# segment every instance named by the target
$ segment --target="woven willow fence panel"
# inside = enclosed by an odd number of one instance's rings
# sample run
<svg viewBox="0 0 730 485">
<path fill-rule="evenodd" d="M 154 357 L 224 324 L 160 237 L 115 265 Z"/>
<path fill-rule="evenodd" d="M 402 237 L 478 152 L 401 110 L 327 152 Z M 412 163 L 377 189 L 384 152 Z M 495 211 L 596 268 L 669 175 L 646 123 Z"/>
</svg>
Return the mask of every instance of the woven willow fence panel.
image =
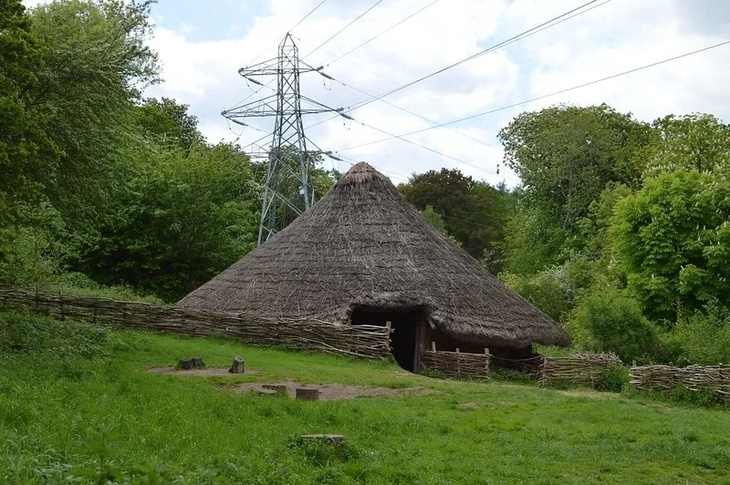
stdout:
<svg viewBox="0 0 730 485">
<path fill-rule="evenodd" d="M 540 366 L 539 380 L 542 385 L 548 385 L 554 383 L 568 383 L 589 385 L 593 387 L 606 371 L 613 366 L 617 365 L 621 365 L 621 360 L 615 354 L 579 354 L 568 357 L 544 357 Z"/>
<path fill-rule="evenodd" d="M 459 378 L 468 377 L 472 378 L 477 377 L 487 377 L 489 372 L 490 354 L 486 352 L 482 354 L 441 351 L 427 351 L 422 354 L 421 360 L 423 365 L 429 369 L 440 372 L 443 376 Z"/>
<path fill-rule="evenodd" d="M 100 324 L 122 329 L 133 329 L 181 334 L 191 336 L 205 336 L 220 335 L 234 338 L 244 343 L 255 345 L 284 347 L 299 350 L 311 350 L 375 359 L 390 358 L 389 341 L 389 329 L 380 326 L 364 325 L 351 326 L 312 319 L 286 319 L 282 318 L 254 319 L 241 315 L 179 308 L 172 306 L 133 302 L 124 302 L 101 298 L 58 296 L 28 291 L 0 288 L 0 309 L 23 309 L 60 318 L 77 318 Z"/>
<path fill-rule="evenodd" d="M 730 366 L 725 365 L 711 366 L 690 366 L 681 368 L 663 365 L 652 365 L 650 366 L 637 366 L 630 369 L 631 380 L 629 385 L 638 390 L 650 390 L 671 391 L 680 387 L 693 391 L 711 391 L 715 392 L 718 400 L 722 402 L 730 401 Z"/>
</svg>

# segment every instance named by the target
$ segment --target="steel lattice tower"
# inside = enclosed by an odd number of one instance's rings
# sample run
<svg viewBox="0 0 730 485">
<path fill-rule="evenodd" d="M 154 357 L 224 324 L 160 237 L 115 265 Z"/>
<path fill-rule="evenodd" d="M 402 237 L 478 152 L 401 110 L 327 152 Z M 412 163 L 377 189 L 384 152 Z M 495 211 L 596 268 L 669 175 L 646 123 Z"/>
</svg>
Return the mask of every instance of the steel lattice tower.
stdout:
<svg viewBox="0 0 730 485">
<path fill-rule="evenodd" d="M 268 165 L 264 188 L 258 238 L 258 246 L 290 222 L 281 217 L 280 210 L 289 210 L 298 215 L 315 203 L 315 195 L 310 172 L 316 156 L 324 152 L 308 152 L 302 120 L 302 115 L 332 112 L 339 112 L 344 116 L 341 109 L 334 109 L 302 96 L 300 90 L 300 73 L 314 72 L 331 79 L 318 68 L 314 68 L 303 63 L 304 67 L 300 67 L 297 46 L 288 32 L 278 47 L 278 56 L 273 59 L 239 69 L 239 74 L 254 84 L 265 86 L 256 78 L 264 76 L 276 76 L 277 84 L 276 94 L 221 112 L 223 116 L 246 127 L 245 118 L 275 116 L 275 121 L 271 145 L 268 154 Z M 312 106 L 303 109 L 302 100 Z"/>
</svg>

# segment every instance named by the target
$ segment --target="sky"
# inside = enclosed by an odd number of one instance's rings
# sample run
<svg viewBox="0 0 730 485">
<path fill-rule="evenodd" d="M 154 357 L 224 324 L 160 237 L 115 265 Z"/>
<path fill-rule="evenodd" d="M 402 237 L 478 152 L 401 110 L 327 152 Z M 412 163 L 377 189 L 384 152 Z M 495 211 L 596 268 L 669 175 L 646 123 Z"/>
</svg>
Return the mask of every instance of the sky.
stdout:
<svg viewBox="0 0 730 485">
<path fill-rule="evenodd" d="M 220 115 L 222 111 L 263 99 L 273 96 L 277 81 L 271 76 L 249 76 L 265 86 L 258 85 L 239 75 L 238 69 L 276 58 L 277 48 L 288 31 L 299 50 L 300 68 L 318 67 L 333 80 L 311 71 L 300 73 L 301 95 L 331 108 L 342 108 L 351 119 L 330 113 L 305 115 L 302 123 L 311 149 L 330 151 L 341 160 L 325 157 L 324 167 L 345 171 L 355 162 L 365 160 L 399 184 L 412 174 L 447 167 L 493 184 L 519 185 L 519 179 L 504 163 L 498 132 L 523 111 L 536 111 L 561 102 L 584 107 L 603 103 L 646 122 L 671 114 L 709 113 L 730 122 L 730 44 L 576 89 L 572 88 L 730 40 L 730 2 L 723 0 L 520 0 L 206 0 L 160 0 L 152 8 L 154 35 L 148 42 L 159 54 L 163 81 L 146 89 L 145 96 L 169 97 L 189 106 L 208 142 L 236 142 L 247 152 L 266 152 L 271 141 L 274 117 L 252 117 L 239 126 Z M 562 22 L 547 24 L 541 31 L 497 49 L 490 48 L 573 10 Z M 426 76 L 430 77 L 378 100 L 372 99 Z M 482 51 L 488 52 L 440 73 L 429 75 Z M 314 107 L 304 99 L 302 108 Z M 28 7 L 39 0 L 25 0 Z"/>
</svg>

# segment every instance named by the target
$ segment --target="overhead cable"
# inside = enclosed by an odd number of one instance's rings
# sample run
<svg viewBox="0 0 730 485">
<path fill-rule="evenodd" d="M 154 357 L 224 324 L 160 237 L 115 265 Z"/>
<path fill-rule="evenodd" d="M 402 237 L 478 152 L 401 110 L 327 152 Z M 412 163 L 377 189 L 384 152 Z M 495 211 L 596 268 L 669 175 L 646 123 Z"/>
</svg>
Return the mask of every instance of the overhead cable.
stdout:
<svg viewBox="0 0 730 485">
<path fill-rule="evenodd" d="M 344 151 L 371 145 L 395 138 L 401 139 L 403 137 L 451 125 L 491 114 L 561 94 L 593 85 L 606 81 L 654 67 L 724 46 L 730 44 L 730 39 L 716 44 L 651 63 L 597 79 L 570 87 L 514 103 L 475 114 L 456 119 L 433 126 L 424 128 L 401 134 L 396 136 L 345 148 L 337 151 Z"/>
</svg>

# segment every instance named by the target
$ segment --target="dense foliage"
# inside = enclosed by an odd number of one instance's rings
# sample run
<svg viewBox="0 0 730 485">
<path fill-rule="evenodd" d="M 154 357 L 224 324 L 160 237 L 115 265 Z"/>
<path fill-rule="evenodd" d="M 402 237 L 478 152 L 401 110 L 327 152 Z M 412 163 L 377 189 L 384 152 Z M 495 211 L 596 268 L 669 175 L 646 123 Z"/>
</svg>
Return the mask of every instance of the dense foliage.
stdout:
<svg viewBox="0 0 730 485">
<path fill-rule="evenodd" d="M 572 331 L 575 346 L 582 349 L 615 352 L 627 360 L 717 363 L 730 360 L 727 344 L 730 285 L 730 127 L 710 115 L 667 116 L 645 125 L 604 105 L 591 107 L 558 106 L 520 115 L 499 133 L 505 145 L 505 161 L 521 176 L 523 184 L 517 209 L 509 222 L 504 243 L 506 264 L 502 279 Z"/>
<path fill-rule="evenodd" d="M 41 5 L 27 13 L 19 0 L 9 0 L 0 4 L 0 172 L 0 285 L 95 288 L 97 283 L 132 287 L 136 292 L 174 301 L 238 259 L 254 246 L 260 209 L 261 185 L 267 167 L 251 163 L 236 145 L 208 143 L 198 129 L 198 122 L 185 106 L 172 99 L 143 98 L 144 88 L 158 81 L 159 68 L 156 54 L 146 44 L 151 30 L 150 1 L 130 2 L 119 0 L 63 0 Z M 315 187 L 320 195 L 328 189 L 336 174 L 315 168 Z"/>
<path fill-rule="evenodd" d="M 452 237 L 472 256 L 485 262 L 489 268 L 495 272 L 501 271 L 502 256 L 500 243 L 504 238 L 504 232 L 510 209 L 509 201 L 512 196 L 504 187 L 495 188 L 483 182 L 476 181 L 457 170 L 444 169 L 438 172 L 432 170 L 425 173 L 412 176 L 407 184 L 403 184 L 398 188 L 404 196 L 443 232 Z"/>
</svg>

